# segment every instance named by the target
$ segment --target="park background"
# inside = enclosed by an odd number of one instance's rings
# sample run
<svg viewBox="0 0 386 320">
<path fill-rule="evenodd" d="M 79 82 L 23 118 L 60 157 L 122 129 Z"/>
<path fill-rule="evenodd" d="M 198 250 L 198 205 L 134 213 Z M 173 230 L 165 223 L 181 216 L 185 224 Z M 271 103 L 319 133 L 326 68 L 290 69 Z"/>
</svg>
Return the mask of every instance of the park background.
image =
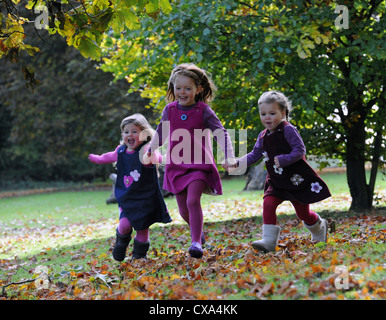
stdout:
<svg viewBox="0 0 386 320">
<path fill-rule="evenodd" d="M 332 298 L 353 299 L 385 297 L 384 245 L 385 221 L 385 182 L 384 169 L 385 131 L 384 84 L 385 54 L 384 1 L 344 1 L 339 5 L 332 1 L 153 1 L 61 1 L 1 1 L 0 68 L 0 145 L 1 231 L 2 297 L 27 299 L 118 298 L 132 299 L 265 298 Z M 265 90 L 276 89 L 288 94 L 293 104 L 292 123 L 299 129 L 307 148 L 307 155 L 312 156 L 333 192 L 331 198 L 315 206 L 333 225 L 329 242 L 314 247 L 293 215 L 292 207 L 283 205 L 279 216 L 285 230 L 277 253 L 260 256 L 251 251 L 248 244 L 259 235 L 261 222 L 261 191 L 243 192 L 245 178 L 223 179 L 225 193 L 221 200 L 204 198 L 204 212 L 210 239 L 206 257 L 201 261 L 192 261 L 183 253 L 189 237 L 187 228 L 180 221 L 173 197 L 166 199 L 176 223 L 166 227 L 156 226 L 152 252 L 148 264 L 127 262 L 117 267 L 108 252 L 117 220 L 116 209 L 104 203 L 110 191 L 97 191 L 111 184 L 107 178 L 114 169 L 111 165 L 97 166 L 89 163 L 86 155 L 113 150 L 120 140 L 119 124 L 122 118 L 135 112 L 143 113 L 155 128 L 165 103 L 166 82 L 173 67 L 181 62 L 193 62 L 210 72 L 218 90 L 211 105 L 227 129 L 248 129 L 248 150 L 252 149 L 261 126 L 256 101 Z M 24 19 L 35 21 L 39 13 L 32 14 L 34 4 L 49 7 L 50 30 L 39 29 Z M 337 265 L 346 265 L 350 272 L 350 288 L 340 291 L 335 284 Z M 49 266 L 50 287 L 36 285 L 35 279 L 42 275 L 34 269 L 41 265 Z M 328 170 L 329 160 L 338 163 L 339 170 Z M 206 288 L 205 281 L 212 282 L 213 290 Z M 44 191 L 44 195 L 27 195 Z"/>
</svg>

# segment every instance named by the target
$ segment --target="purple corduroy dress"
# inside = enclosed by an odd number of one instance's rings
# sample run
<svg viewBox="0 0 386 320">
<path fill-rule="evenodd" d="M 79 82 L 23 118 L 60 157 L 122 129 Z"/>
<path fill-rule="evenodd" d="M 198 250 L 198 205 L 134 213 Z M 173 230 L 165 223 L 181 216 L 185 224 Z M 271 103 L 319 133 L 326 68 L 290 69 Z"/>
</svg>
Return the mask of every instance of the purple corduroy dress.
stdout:
<svg viewBox="0 0 386 320">
<path fill-rule="evenodd" d="M 204 180 L 207 186 L 203 193 L 215 195 L 222 195 L 222 187 L 220 177 L 214 159 L 211 140 L 211 130 L 205 127 L 203 113 L 207 105 L 201 101 L 188 110 L 180 110 L 177 106 L 177 101 L 168 105 L 168 118 L 170 122 L 170 131 L 168 143 L 168 149 L 163 186 L 164 189 L 176 194 L 182 192 L 192 181 L 199 180 Z"/>
</svg>

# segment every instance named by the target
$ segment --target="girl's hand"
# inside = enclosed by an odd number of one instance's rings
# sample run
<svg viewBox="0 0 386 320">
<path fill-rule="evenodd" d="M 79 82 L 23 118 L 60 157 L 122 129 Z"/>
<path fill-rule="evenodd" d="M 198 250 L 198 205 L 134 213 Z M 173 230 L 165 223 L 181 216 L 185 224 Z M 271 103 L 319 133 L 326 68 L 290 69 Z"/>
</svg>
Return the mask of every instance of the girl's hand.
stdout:
<svg viewBox="0 0 386 320">
<path fill-rule="evenodd" d="M 238 167 L 238 162 L 233 158 L 229 158 L 225 160 L 225 161 L 222 165 L 223 168 L 229 173 L 235 171 Z"/>
<path fill-rule="evenodd" d="M 152 165 L 152 160 L 151 162 L 152 155 L 151 150 L 148 144 L 147 143 L 144 147 L 141 161 L 143 165 Z M 141 153 L 140 156 L 141 158 Z"/>
<path fill-rule="evenodd" d="M 144 153 L 142 157 L 142 161 L 143 165 L 145 165 L 149 166 L 154 164 L 158 164 L 162 163 L 162 156 L 157 150 L 153 152 L 151 152 L 150 147 L 147 152 Z"/>
<path fill-rule="evenodd" d="M 227 158 L 225 162 L 229 168 L 236 168 L 238 167 L 238 163 L 235 158 Z"/>
<path fill-rule="evenodd" d="M 149 152 L 147 152 L 143 154 L 142 163 L 145 165 L 150 165 L 152 164 L 151 157 L 151 153 Z"/>
</svg>

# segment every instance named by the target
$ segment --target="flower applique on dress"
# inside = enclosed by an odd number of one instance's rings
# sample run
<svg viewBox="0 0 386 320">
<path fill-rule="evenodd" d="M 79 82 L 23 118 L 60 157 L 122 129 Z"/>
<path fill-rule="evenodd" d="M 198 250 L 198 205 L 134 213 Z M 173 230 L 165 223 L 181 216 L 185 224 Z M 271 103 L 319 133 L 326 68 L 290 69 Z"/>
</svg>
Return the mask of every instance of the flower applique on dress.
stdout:
<svg viewBox="0 0 386 320">
<path fill-rule="evenodd" d="M 317 193 L 318 193 L 324 188 L 318 183 L 320 182 L 313 182 L 315 183 L 311 183 L 311 191 Z"/>
<path fill-rule="evenodd" d="M 140 177 L 140 173 L 136 170 L 130 172 L 130 176 L 126 176 L 126 174 L 123 178 L 125 187 L 128 188 L 133 182 L 134 181 L 138 181 Z"/>
<path fill-rule="evenodd" d="M 135 170 L 131 172 L 130 171 L 130 176 L 132 176 L 134 180 L 134 181 L 138 181 L 140 177 L 140 173 L 136 170 Z"/>
<path fill-rule="evenodd" d="M 301 175 L 297 174 L 294 174 L 290 179 L 293 184 L 293 185 L 297 186 L 301 184 L 304 180 Z"/>
<path fill-rule="evenodd" d="M 269 160 L 269 158 L 267 152 L 263 152 L 262 154 L 263 156 L 263 160 L 264 162 L 268 162 Z"/>
<path fill-rule="evenodd" d="M 276 173 L 280 175 L 283 173 L 283 168 L 278 167 L 275 165 L 273 165 L 274 171 Z"/>
</svg>

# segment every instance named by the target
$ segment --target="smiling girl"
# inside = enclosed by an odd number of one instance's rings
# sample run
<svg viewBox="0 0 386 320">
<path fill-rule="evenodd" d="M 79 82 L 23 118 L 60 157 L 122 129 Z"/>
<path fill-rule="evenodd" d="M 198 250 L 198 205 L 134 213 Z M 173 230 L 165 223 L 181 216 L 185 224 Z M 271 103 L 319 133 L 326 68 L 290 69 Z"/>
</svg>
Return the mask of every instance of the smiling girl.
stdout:
<svg viewBox="0 0 386 320">
<path fill-rule="evenodd" d="M 323 219 L 309 208 L 309 204 L 320 201 L 327 198 L 331 195 L 326 184 L 308 164 L 305 158 L 305 147 L 302 139 L 296 128 L 289 123 L 289 113 L 291 105 L 287 97 L 279 91 L 269 91 L 262 94 L 258 101 L 260 119 L 265 129 L 259 135 L 252 151 L 238 160 L 239 164 L 243 162 L 249 167 L 263 158 L 268 173 L 264 188 L 263 215 L 263 236 L 261 240 L 253 241 L 252 246 L 257 250 L 266 252 L 275 250 L 280 232 L 280 226 L 276 226 L 276 207 L 285 200 L 289 200 L 294 207 L 297 215 L 303 222 L 304 226 L 312 233 L 311 241 L 327 241 L 327 220 Z"/>
<path fill-rule="evenodd" d="M 226 159 L 233 159 L 233 153 L 232 144 L 228 135 L 215 113 L 208 104 L 213 98 L 215 86 L 205 71 L 193 64 L 182 64 L 173 69 L 168 82 L 167 99 L 169 103 L 163 111 L 161 121 L 157 128 L 158 135 L 151 141 L 148 156 L 168 139 L 168 157 L 165 168 L 163 188 L 175 194 L 181 217 L 189 224 L 191 233 L 191 245 L 188 252 L 192 257 L 199 258 L 203 255 L 202 246 L 206 240 L 203 231 L 203 215 L 200 201 L 202 193 L 214 195 L 222 195 L 222 188 L 220 178 L 214 159 L 210 138 L 210 134 L 216 132 L 215 138 L 224 152 Z"/>
<path fill-rule="evenodd" d="M 121 144 L 113 151 L 101 155 L 89 154 L 89 160 L 94 163 L 103 164 L 117 162 L 117 176 L 115 188 L 115 196 L 119 205 L 120 216 L 119 219 L 119 224 L 116 230 L 116 243 L 113 250 L 113 258 L 118 261 L 123 261 L 125 257 L 127 247 L 131 239 L 132 229 L 136 229 L 136 236 L 134 239 L 133 258 L 137 259 L 142 258 L 146 258 L 146 254 L 149 248 L 149 226 L 157 222 L 167 223 L 171 221 L 159 187 L 157 171 L 155 165 L 161 161 L 160 154 L 156 153 L 148 160 L 147 164 L 142 164 L 142 156 L 144 147 L 153 136 L 153 131 L 144 116 L 140 114 L 135 114 L 125 118 L 121 121 Z"/>
</svg>

